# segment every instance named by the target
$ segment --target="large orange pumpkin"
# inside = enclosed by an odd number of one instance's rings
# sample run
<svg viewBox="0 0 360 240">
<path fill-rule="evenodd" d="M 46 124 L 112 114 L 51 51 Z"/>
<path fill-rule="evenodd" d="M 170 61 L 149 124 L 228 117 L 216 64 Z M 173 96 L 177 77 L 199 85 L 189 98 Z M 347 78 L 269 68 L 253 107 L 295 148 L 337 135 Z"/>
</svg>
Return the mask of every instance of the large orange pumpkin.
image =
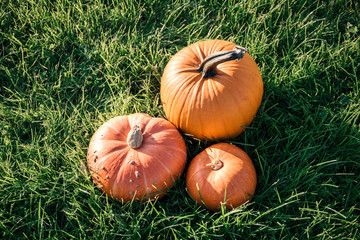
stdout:
<svg viewBox="0 0 360 240">
<path fill-rule="evenodd" d="M 249 156 L 241 149 L 233 145 L 226 143 L 218 143 L 207 148 L 196 156 L 190 163 L 189 167 L 186 174 L 186 183 L 187 191 L 196 202 L 200 204 L 204 204 L 209 210 L 218 210 L 222 203 L 229 209 L 234 208 L 252 199 L 252 195 L 254 195 L 257 181 L 255 168 Z"/>
<path fill-rule="evenodd" d="M 163 196 L 183 172 L 186 163 L 187 153 L 185 143 L 181 135 L 175 127 L 169 122 L 164 119 L 157 118 L 153 118 L 146 114 L 139 113 L 126 116 L 121 116 L 113 118 L 106 122 L 96 131 L 91 139 L 88 150 L 87 161 L 88 167 L 91 173 L 93 180 L 103 192 L 114 199 L 127 202 L 133 199 L 141 201 Z"/>
<path fill-rule="evenodd" d="M 245 48 L 240 47 L 233 43 L 221 40 L 208 40 L 195 43 L 189 46 L 184 48 L 174 55 L 165 67 L 161 81 L 161 99 L 167 119 L 182 131 L 202 140 L 209 139 L 221 140 L 234 138 L 244 131 L 246 127 L 250 125 L 261 103 L 263 92 L 263 83 L 258 66 L 247 52 Z"/>
</svg>

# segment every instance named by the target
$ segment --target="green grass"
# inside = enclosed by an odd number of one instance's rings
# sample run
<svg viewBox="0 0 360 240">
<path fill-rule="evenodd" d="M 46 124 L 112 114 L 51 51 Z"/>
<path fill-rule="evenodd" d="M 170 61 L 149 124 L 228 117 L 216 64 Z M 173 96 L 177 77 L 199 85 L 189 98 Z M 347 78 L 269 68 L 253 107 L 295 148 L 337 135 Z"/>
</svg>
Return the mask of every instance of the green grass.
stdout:
<svg viewBox="0 0 360 240">
<path fill-rule="evenodd" d="M 360 5 L 357 1 L 271 0 L 237 1 L 156 1 L 44 0 L 4 0 L 0 5 L 0 238 L 11 239 L 275 239 L 360 239 L 360 233 L 360 47 Z M 250 53 L 258 64 L 264 81 L 264 98 L 260 109 L 250 128 L 232 142 L 246 151 L 253 160 L 258 176 L 258 184 L 254 200 L 249 204 L 230 211 L 211 212 L 196 204 L 186 192 L 183 176 L 164 199 L 140 205 L 134 202 L 122 204 L 107 198 L 97 189 L 84 169 L 88 144 L 93 133 L 103 122 L 115 116 L 144 111 L 154 117 L 165 117 L 159 98 L 160 80 L 165 65 L 178 50 L 196 41 L 214 38 L 228 40 L 250 49 Z M 210 144 L 187 139 L 188 161 Z"/>
</svg>

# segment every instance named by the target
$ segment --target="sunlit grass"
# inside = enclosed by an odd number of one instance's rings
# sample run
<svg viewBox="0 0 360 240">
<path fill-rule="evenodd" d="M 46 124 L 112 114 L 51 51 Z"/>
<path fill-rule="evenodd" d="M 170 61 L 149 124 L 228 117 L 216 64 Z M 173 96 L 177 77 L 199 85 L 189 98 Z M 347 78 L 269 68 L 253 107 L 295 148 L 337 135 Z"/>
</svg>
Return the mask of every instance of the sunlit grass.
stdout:
<svg viewBox="0 0 360 240">
<path fill-rule="evenodd" d="M 359 239 L 360 161 L 360 64 L 359 5 L 356 1 L 148 1 L 67 1 L 2 1 L 0 12 L 0 237 L 6 239 L 215 239 Z M 265 90 L 262 105 L 251 127 L 231 142 L 245 150 L 252 159 L 258 174 L 258 184 L 254 200 L 249 204 L 230 211 L 224 210 L 214 213 L 196 204 L 186 192 L 183 176 L 165 198 L 144 204 L 115 202 L 101 193 L 92 182 L 86 170 L 86 152 L 91 136 L 103 122 L 115 116 L 143 112 L 155 117 L 164 117 L 159 94 L 162 71 L 172 55 L 182 48 L 197 41 L 214 38 L 231 41 L 247 48 L 257 63 L 263 77 Z M 186 138 L 188 161 L 210 144 Z"/>
</svg>

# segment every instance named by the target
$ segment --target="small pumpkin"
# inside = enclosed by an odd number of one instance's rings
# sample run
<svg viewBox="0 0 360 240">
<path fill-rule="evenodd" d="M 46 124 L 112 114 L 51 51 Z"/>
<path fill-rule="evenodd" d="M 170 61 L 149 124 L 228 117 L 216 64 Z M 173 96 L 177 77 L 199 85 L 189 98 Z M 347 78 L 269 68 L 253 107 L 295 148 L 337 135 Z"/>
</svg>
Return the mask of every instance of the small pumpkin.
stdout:
<svg viewBox="0 0 360 240">
<path fill-rule="evenodd" d="M 263 81 L 258 66 L 248 53 L 246 49 L 228 41 L 218 40 L 208 40 L 195 43 L 184 48 L 174 55 L 165 67 L 161 80 L 161 90 L 160 88 L 161 99 L 166 117 L 171 122 L 182 131 L 199 139 L 221 140 L 234 138 L 244 131 L 246 127 L 250 125 L 260 106 L 263 94 Z"/>
<path fill-rule="evenodd" d="M 209 209 L 214 211 L 219 209 L 222 203 L 229 209 L 237 207 L 252 199 L 252 195 L 254 195 L 257 181 L 255 168 L 249 156 L 241 149 L 233 145 L 226 143 L 218 143 L 207 148 L 196 156 L 190 163 L 189 167 L 186 174 L 186 184 L 187 190 L 191 197 L 199 204 L 203 204 Z"/>
<path fill-rule="evenodd" d="M 169 122 L 164 119 L 158 118 L 153 118 L 146 114 L 139 113 L 130 115 L 115 117 L 104 123 L 94 134 L 91 139 L 88 150 L 87 159 L 87 163 L 93 180 L 98 187 L 109 196 L 117 200 L 127 202 L 133 199 L 141 201 L 146 200 L 150 200 L 163 197 L 167 191 L 174 183 L 184 171 L 187 155 L 185 143 L 181 135 L 175 127 Z"/>
</svg>

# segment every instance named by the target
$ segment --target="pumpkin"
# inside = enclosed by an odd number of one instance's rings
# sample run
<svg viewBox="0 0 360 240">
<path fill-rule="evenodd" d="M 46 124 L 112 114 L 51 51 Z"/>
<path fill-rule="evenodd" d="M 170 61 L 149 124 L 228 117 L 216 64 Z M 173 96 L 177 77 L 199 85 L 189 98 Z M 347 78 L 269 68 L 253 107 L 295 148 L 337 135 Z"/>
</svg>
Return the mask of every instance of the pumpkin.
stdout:
<svg viewBox="0 0 360 240">
<path fill-rule="evenodd" d="M 244 131 L 246 127 L 250 125 L 260 106 L 263 94 L 263 83 L 259 69 L 255 62 L 247 52 L 245 48 L 240 47 L 233 43 L 221 40 L 208 40 L 195 43 L 182 49 L 171 58 L 164 70 L 161 80 L 161 87 L 160 91 L 163 108 L 167 119 L 183 132 L 202 140 L 221 140 L 234 138 Z"/>
<path fill-rule="evenodd" d="M 119 201 L 129 202 L 133 199 L 141 201 L 154 199 L 163 197 L 169 188 L 170 188 L 183 172 L 186 164 L 187 154 L 185 143 L 179 131 L 169 122 L 164 119 L 158 118 L 153 118 L 146 114 L 139 113 L 135 114 L 115 117 L 109 120 L 99 127 L 90 140 L 87 157 L 87 163 L 93 180 L 102 191 L 109 196 Z"/>
<path fill-rule="evenodd" d="M 209 209 L 214 211 L 219 209 L 223 203 L 229 209 L 235 208 L 252 199 L 252 195 L 254 195 L 257 181 L 255 168 L 249 156 L 241 149 L 228 143 L 218 143 L 207 148 L 196 156 L 190 163 L 189 167 L 186 174 L 186 184 L 187 190 L 190 195 L 197 203 L 205 205 Z"/>
</svg>

